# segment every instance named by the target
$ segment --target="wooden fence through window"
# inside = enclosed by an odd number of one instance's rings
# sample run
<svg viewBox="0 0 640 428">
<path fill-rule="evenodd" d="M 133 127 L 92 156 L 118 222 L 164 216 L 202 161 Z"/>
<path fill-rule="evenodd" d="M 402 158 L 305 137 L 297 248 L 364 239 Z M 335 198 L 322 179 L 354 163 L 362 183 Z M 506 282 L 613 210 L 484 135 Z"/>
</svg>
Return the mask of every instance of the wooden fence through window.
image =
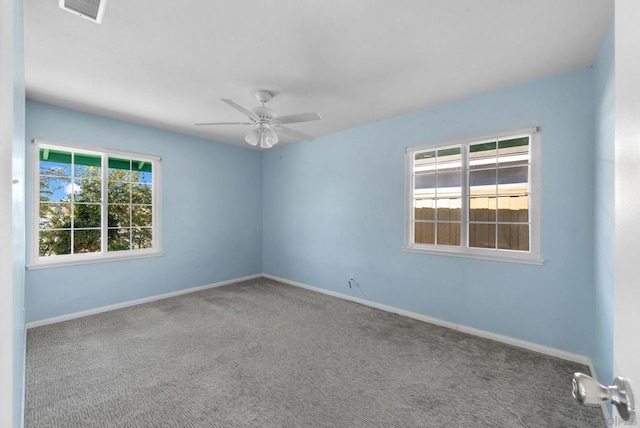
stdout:
<svg viewBox="0 0 640 428">
<path fill-rule="evenodd" d="M 528 209 L 501 209 L 495 210 L 482 208 L 480 209 L 471 209 L 469 215 L 469 246 L 479 248 L 496 248 L 496 226 L 498 227 L 497 234 L 497 249 L 529 251 L 529 226 L 528 222 L 529 216 Z M 435 244 L 437 227 L 437 245 L 461 245 L 461 232 L 460 209 L 438 208 L 438 223 L 435 222 L 435 208 L 415 208 L 415 216 L 414 239 L 415 243 Z M 496 225 L 496 210 L 499 217 Z"/>
</svg>

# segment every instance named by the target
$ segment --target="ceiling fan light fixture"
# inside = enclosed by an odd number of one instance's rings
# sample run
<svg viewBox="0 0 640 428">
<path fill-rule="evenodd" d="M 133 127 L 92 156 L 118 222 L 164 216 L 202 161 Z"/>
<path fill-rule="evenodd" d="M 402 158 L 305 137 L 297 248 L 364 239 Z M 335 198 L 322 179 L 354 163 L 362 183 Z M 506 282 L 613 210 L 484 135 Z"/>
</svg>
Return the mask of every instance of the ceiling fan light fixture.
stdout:
<svg viewBox="0 0 640 428">
<path fill-rule="evenodd" d="M 245 137 L 245 141 L 249 144 L 253 146 L 255 146 L 262 140 L 262 136 L 259 130 L 257 129 L 252 129 Z"/>
<path fill-rule="evenodd" d="M 260 142 L 260 147 L 264 149 L 268 149 L 272 147 L 273 146 L 267 143 L 265 136 L 264 138 L 264 134 Z"/>
<path fill-rule="evenodd" d="M 263 133 L 263 137 L 267 145 L 270 147 L 278 143 L 279 139 L 277 135 L 272 129 L 268 128 Z"/>
<path fill-rule="evenodd" d="M 272 143 L 273 139 L 267 137 L 266 133 L 267 132 L 263 131 L 261 136 L 260 143 L 260 147 L 264 149 L 271 149 L 274 143 Z"/>
</svg>

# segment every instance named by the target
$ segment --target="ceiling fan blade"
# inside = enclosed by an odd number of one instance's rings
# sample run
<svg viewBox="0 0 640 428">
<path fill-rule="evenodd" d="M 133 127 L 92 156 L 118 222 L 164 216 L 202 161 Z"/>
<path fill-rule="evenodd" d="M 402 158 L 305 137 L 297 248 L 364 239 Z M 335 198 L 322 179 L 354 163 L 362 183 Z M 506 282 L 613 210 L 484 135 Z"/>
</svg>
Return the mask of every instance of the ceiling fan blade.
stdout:
<svg viewBox="0 0 640 428">
<path fill-rule="evenodd" d="M 296 123 L 313 121 L 323 119 L 318 113 L 302 113 L 300 114 L 295 114 L 276 117 L 271 123 L 283 124 Z"/>
<path fill-rule="evenodd" d="M 198 126 L 215 125 L 253 125 L 253 123 L 251 122 L 213 122 L 209 123 L 195 123 L 194 125 Z"/>
<path fill-rule="evenodd" d="M 259 120 L 259 118 L 255 113 L 241 105 L 232 100 L 223 98 L 221 100 L 230 106 L 234 108 L 247 116 L 251 119 L 255 120 Z"/>
<path fill-rule="evenodd" d="M 310 141 L 314 139 L 315 137 L 309 135 L 293 129 L 287 127 L 276 125 L 273 127 L 278 131 L 283 134 L 294 138 L 301 141 Z"/>
</svg>

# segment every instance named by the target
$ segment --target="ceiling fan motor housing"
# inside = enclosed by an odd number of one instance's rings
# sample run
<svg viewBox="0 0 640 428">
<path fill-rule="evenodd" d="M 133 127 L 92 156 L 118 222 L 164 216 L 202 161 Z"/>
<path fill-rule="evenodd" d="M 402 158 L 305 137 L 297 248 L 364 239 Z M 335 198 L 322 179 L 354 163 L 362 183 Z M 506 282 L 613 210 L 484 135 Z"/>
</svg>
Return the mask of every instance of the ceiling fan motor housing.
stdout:
<svg viewBox="0 0 640 428">
<path fill-rule="evenodd" d="M 256 123 L 269 123 L 276 117 L 274 111 L 271 109 L 267 107 L 263 106 L 259 106 L 252 109 L 253 112 L 258 116 L 260 120 Z"/>
</svg>

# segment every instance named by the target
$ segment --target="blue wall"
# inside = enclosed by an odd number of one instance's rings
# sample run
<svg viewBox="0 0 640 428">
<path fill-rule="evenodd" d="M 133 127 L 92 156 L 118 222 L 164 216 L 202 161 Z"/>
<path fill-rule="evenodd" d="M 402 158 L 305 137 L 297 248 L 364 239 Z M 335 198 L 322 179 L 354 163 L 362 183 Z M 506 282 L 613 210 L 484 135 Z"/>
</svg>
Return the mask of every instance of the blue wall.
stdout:
<svg viewBox="0 0 640 428">
<path fill-rule="evenodd" d="M 13 180 L 17 180 L 12 189 L 12 228 L 13 240 L 12 244 L 13 308 L 13 358 L 14 364 L 13 387 L 14 394 L 13 399 L 14 427 L 21 427 L 23 423 L 24 381 L 25 367 L 25 303 L 24 298 L 25 276 L 24 270 L 25 262 L 24 252 L 25 248 L 25 187 L 24 170 L 25 150 L 24 146 L 25 126 L 25 96 L 24 63 L 23 8 L 23 0 L 14 0 L 13 38 L 14 42 L 13 105 L 13 125 L 12 174 Z"/>
<path fill-rule="evenodd" d="M 615 174 L 614 170 L 615 120 L 614 93 L 614 25 L 612 21 L 608 29 L 594 65 L 595 113 L 595 199 L 594 203 L 595 221 L 594 252 L 594 289 L 593 294 L 594 304 L 592 329 L 593 333 L 591 357 L 595 369 L 600 381 L 608 385 L 613 378 L 613 337 L 615 270 L 615 247 L 614 184 Z"/>
<path fill-rule="evenodd" d="M 263 269 L 266 273 L 329 290 L 361 297 L 359 289 L 347 287 L 348 273 L 353 272 L 368 300 L 583 355 L 590 355 L 590 313 L 593 276 L 593 73 L 591 68 L 584 68 L 517 86 L 366 125 L 304 143 L 280 147 L 264 153 L 263 162 Z M 547 262 L 539 266 L 403 252 L 404 218 L 405 147 L 534 124 L 542 125 L 542 232 L 541 255 Z"/>
<path fill-rule="evenodd" d="M 165 255 L 161 257 L 28 270 L 26 274 L 27 321 L 34 321 L 249 275 L 261 273 L 262 235 L 261 209 L 262 203 L 261 166 L 261 152 L 213 142 L 31 101 L 27 101 L 26 141 L 36 138 L 53 141 L 124 150 L 162 156 L 162 238 Z M 32 159 L 28 150 L 27 185 L 31 188 Z M 32 215 L 28 206 L 27 219 Z"/>
</svg>

